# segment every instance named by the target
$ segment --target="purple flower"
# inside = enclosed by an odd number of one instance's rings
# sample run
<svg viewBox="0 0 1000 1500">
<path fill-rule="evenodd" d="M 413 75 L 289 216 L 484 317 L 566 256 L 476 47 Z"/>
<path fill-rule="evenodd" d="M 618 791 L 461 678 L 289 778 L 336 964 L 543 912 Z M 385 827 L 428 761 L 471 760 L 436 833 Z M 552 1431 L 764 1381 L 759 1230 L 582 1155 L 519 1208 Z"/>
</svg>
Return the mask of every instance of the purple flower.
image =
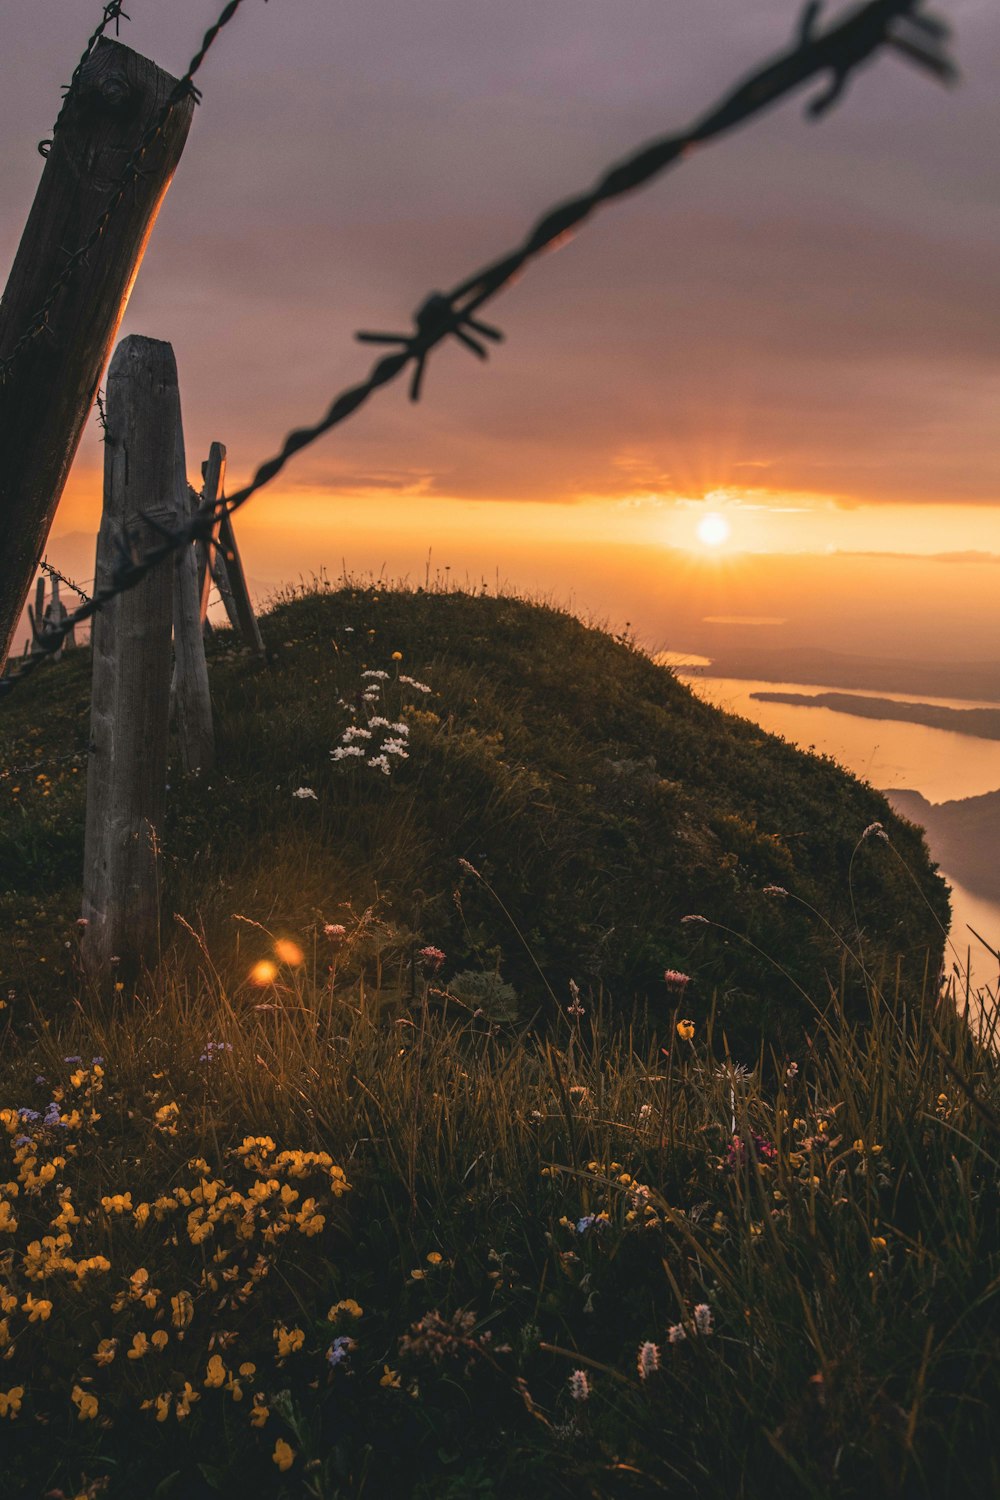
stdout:
<svg viewBox="0 0 1000 1500">
<path fill-rule="evenodd" d="M 347 1335 L 343 1335 L 334 1339 L 326 1355 L 329 1364 L 333 1368 L 346 1362 L 355 1346 L 355 1340 Z"/>
</svg>

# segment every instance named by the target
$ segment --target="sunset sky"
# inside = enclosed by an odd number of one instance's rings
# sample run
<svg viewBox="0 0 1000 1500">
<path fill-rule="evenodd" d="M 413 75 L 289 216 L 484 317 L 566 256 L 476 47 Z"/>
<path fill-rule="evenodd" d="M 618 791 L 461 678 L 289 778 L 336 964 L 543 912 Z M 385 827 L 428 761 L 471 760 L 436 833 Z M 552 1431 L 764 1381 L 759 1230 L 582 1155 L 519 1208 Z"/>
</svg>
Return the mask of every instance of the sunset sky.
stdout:
<svg viewBox="0 0 1000 1500">
<path fill-rule="evenodd" d="M 889 54 L 854 79 L 842 104 L 820 125 L 804 121 L 802 97 L 694 156 L 653 187 L 604 213 L 491 306 L 507 338 L 483 368 L 456 345 L 432 358 L 421 406 L 409 405 L 403 381 L 303 456 L 238 519 L 250 571 L 263 587 L 326 565 L 423 574 L 429 548 L 433 568 L 540 589 L 618 623 L 629 617 L 656 643 L 714 613 L 787 619 L 816 640 L 886 631 L 885 647 L 991 656 L 1000 553 L 1000 152 L 1000 32 L 990 0 L 942 0 L 964 78 L 949 92 Z M 122 328 L 171 341 L 178 356 L 191 477 L 213 438 L 229 446 L 231 487 L 370 364 L 355 329 L 406 329 L 414 306 L 518 241 L 533 218 L 649 137 L 681 125 L 786 42 L 800 8 L 783 0 L 409 0 L 247 0 L 198 77 L 205 94 Z M 4 0 L 0 260 L 9 266 L 43 166 L 34 143 L 50 132 L 64 84 L 101 7 L 85 0 Z M 132 0 L 120 39 L 179 74 L 218 7 L 218 0 Z M 53 545 L 86 550 L 99 518 L 101 449 L 91 428 L 53 528 Z M 723 515 L 730 536 L 714 548 L 697 539 L 705 514 Z"/>
</svg>

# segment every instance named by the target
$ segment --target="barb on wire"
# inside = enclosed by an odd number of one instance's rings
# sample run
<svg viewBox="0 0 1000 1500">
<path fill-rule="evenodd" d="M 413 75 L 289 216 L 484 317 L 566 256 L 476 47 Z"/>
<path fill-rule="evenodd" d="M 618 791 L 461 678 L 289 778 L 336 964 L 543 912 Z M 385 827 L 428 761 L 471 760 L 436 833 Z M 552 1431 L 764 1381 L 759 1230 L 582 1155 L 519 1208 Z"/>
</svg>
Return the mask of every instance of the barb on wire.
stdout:
<svg viewBox="0 0 1000 1500">
<path fill-rule="evenodd" d="M 43 558 L 39 564 L 39 568 L 50 577 L 66 585 L 70 590 L 78 595 L 85 602 L 89 601 L 90 597 L 84 589 L 48 562 L 47 558 Z"/>
<path fill-rule="evenodd" d="M 178 105 L 190 96 L 198 104 L 202 98 L 192 81 L 219 34 L 239 10 L 244 0 L 230 0 L 204 35 L 200 47 L 191 60 L 186 71 L 169 94 L 159 114 L 146 130 L 129 158 L 112 190 L 106 206 L 87 239 L 77 250 L 69 254 L 61 272 L 54 280 L 44 300 L 4 360 L 0 362 L 0 384 L 8 380 L 25 349 L 47 328 L 50 314 L 60 293 L 74 278 L 104 234 L 109 222 L 124 200 L 130 188 L 141 174 L 142 163 L 151 147 L 162 133 Z M 88 49 L 74 75 L 74 83 L 90 54 Z M 107 22 L 103 22 L 92 40 L 94 44 Z M 63 106 L 64 113 L 69 98 L 68 94 Z"/>
<path fill-rule="evenodd" d="M 89 39 L 71 78 L 69 85 L 65 87 L 63 102 L 53 128 L 52 136 L 38 142 L 38 151 L 42 156 L 47 158 L 64 118 L 66 109 L 83 69 L 89 58 L 96 44 L 110 24 L 114 21 L 116 38 L 120 33 L 120 19 L 131 20 L 130 16 L 122 8 L 124 0 L 109 0 L 104 6 L 101 20 Z"/>
<path fill-rule="evenodd" d="M 503 335 L 498 329 L 454 308 L 449 298 L 440 292 L 433 292 L 414 314 L 415 330 L 413 334 L 392 334 L 372 332 L 358 332 L 355 337 L 360 341 L 378 344 L 398 344 L 416 360 L 410 391 L 410 399 L 418 402 L 427 356 L 431 349 L 449 335 L 453 335 L 466 347 L 481 359 L 488 358 L 486 347 L 467 331 L 472 329 L 481 336 L 494 341 L 502 341 Z"/>
<path fill-rule="evenodd" d="M 165 539 L 140 558 L 123 546 L 114 578 L 64 621 L 42 633 L 42 653 L 53 652 L 70 629 L 142 579 L 171 554 L 193 540 L 210 540 L 213 526 L 224 513 L 231 514 L 280 473 L 294 455 L 348 418 L 382 387 L 394 381 L 412 362 L 416 367 L 409 394 L 416 399 L 429 352 L 453 335 L 482 358 L 487 351 L 467 330 L 495 340 L 500 332 L 474 318 L 475 311 L 517 277 L 524 266 L 560 241 L 602 206 L 643 186 L 690 153 L 691 148 L 731 130 L 818 76 L 829 75 L 827 87 L 806 109 L 813 119 L 823 114 L 839 99 L 851 74 L 884 47 L 891 47 L 942 81 L 953 82 L 958 73 L 945 48 L 951 32 L 946 23 L 922 10 L 923 0 L 868 0 L 821 35 L 816 31 L 820 0 L 807 0 L 791 49 L 745 80 L 686 130 L 654 140 L 609 170 L 590 190 L 553 208 L 537 222 L 517 249 L 486 266 L 446 293 L 434 292 L 417 309 L 413 335 L 361 334 L 363 341 L 398 343 L 401 349 L 378 360 L 364 381 L 341 392 L 316 424 L 290 431 L 279 452 L 259 466 L 248 483 L 226 499 L 201 504 L 189 522 L 170 533 L 160 527 Z M 0 678 L 0 693 L 8 692 L 45 657 L 28 658 L 15 673 Z M 231 0 L 223 16 L 240 2 Z"/>
</svg>

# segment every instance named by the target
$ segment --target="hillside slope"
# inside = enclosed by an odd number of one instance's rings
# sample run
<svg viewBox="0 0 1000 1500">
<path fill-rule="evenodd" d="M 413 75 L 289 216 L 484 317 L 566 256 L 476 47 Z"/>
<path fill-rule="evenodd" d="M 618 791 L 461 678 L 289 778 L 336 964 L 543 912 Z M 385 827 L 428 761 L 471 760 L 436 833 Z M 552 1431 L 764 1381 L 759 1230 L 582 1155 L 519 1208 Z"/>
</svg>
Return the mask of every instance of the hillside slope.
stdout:
<svg viewBox="0 0 1000 1500">
<path fill-rule="evenodd" d="M 709 707 L 640 651 L 559 611 L 504 597 L 349 588 L 288 596 L 261 621 L 271 665 L 259 668 L 221 635 L 210 661 L 220 765 L 205 787 L 172 773 L 163 865 L 165 909 L 200 927 L 222 973 L 244 974 L 261 933 L 234 914 L 301 942 L 308 933 L 318 962 L 330 957 L 322 929 L 375 905 L 385 924 L 370 954 L 371 982 L 405 994 L 412 948 L 431 943 L 448 953 L 440 978 L 499 967 L 528 1015 L 562 1000 L 569 978 L 623 1006 L 640 996 L 668 1015 L 679 998 L 663 986 L 667 967 L 692 976 L 682 1009 L 703 1017 L 714 993 L 730 1036 L 787 1044 L 811 1013 L 800 991 L 822 1004 L 859 936 L 869 970 L 901 960 L 915 984 L 939 963 L 948 901 L 918 831 L 894 816 L 884 798 L 825 758 L 810 757 L 752 724 Z M 19 688 L 0 715 L 0 885 L 7 929 L 0 952 L 4 978 L 13 989 L 70 989 L 78 896 L 89 689 L 86 651 Z M 163 938 L 193 953 L 190 935 L 167 920 Z M 883 823 L 891 842 L 861 835 L 875 821 Z M 846 975 L 861 1003 L 857 964 L 848 958 Z M 378 755 L 386 737 L 409 751 Z"/>
</svg>

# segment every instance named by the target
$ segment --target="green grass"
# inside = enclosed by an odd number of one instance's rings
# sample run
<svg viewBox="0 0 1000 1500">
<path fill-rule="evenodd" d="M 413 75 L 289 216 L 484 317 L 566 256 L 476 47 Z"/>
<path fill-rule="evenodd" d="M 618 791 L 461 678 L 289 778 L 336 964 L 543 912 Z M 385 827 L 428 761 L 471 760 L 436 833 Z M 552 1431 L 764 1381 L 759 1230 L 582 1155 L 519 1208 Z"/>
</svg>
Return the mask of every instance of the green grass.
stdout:
<svg viewBox="0 0 1000 1500">
<path fill-rule="evenodd" d="M 173 778 L 163 869 L 164 956 L 134 989 L 86 989 L 74 969 L 82 762 L 86 738 L 86 652 L 20 688 L 0 723 L 8 766 L 36 765 L 0 817 L 5 961 L 12 995 L 0 1017 L 0 1496 L 411 1497 L 827 1497 L 991 1495 L 1000 1489 L 994 1414 L 1000 1402 L 1000 1083 L 992 1032 L 979 1038 L 935 982 L 947 905 L 918 834 L 845 773 L 707 708 L 630 645 L 518 601 L 355 589 L 285 600 L 263 623 L 275 666 L 258 670 L 223 640 L 211 661 L 221 755 L 210 789 Z M 391 775 L 331 757 L 366 666 L 385 671 L 385 716 L 408 718 L 410 754 Z M 397 671 L 431 684 L 433 694 L 406 693 Z M 693 977 L 667 986 L 665 966 Z"/>
<path fill-rule="evenodd" d="M 758 1038 L 791 1049 L 813 1016 L 802 992 L 821 1003 L 837 987 L 849 1013 L 864 1011 L 866 975 L 918 985 L 940 967 L 948 900 L 916 829 L 894 817 L 883 798 L 828 759 L 811 756 L 705 704 L 640 651 L 559 611 L 504 597 L 351 587 L 289 596 L 261 621 L 273 665 L 261 669 L 222 638 L 210 663 L 219 747 L 217 772 L 201 787 L 171 769 L 168 820 L 163 839 L 164 947 L 197 959 L 177 912 L 206 936 L 215 961 L 231 979 L 245 973 L 252 944 L 236 913 L 302 942 L 321 925 L 376 906 L 384 924 L 377 960 L 379 987 L 406 990 L 411 950 L 430 941 L 449 953 L 449 972 L 497 970 L 522 998 L 525 1014 L 553 1008 L 571 977 L 625 1015 L 638 1003 L 665 1009 L 662 973 L 672 967 L 692 976 L 692 993 L 705 1010 L 713 1000 L 732 1045 L 749 1053 Z M 0 973 L 17 993 L 40 994 L 47 974 L 70 978 L 77 931 L 88 716 L 87 653 L 82 651 L 18 689 L 0 717 L 0 762 L 21 773 L 0 779 L 0 916 Z M 411 756 L 388 778 L 355 761 L 330 762 L 367 669 L 389 671 L 382 702 L 361 708 L 410 723 Z M 396 681 L 399 672 L 431 685 L 424 695 Z M 883 823 L 891 842 L 861 836 L 873 822 Z M 791 900 L 765 895 L 768 885 L 789 889 Z M 313 788 L 317 799 L 295 799 L 299 786 Z M 717 925 L 682 924 L 693 913 Z"/>
</svg>

